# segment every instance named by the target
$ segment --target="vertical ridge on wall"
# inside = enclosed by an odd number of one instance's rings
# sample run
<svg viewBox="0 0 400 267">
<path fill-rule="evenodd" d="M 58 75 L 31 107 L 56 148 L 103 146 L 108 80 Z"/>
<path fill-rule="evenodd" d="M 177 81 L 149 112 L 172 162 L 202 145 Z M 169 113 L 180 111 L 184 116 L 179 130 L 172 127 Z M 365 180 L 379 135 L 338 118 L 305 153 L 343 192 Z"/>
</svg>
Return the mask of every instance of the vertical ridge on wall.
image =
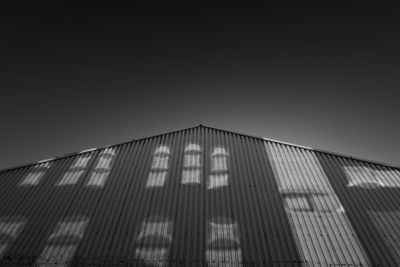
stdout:
<svg viewBox="0 0 400 267">
<path fill-rule="evenodd" d="M 369 262 L 365 253 L 358 239 L 354 238 L 354 231 L 338 198 L 328 180 L 314 153 L 310 151 L 285 145 L 270 143 L 266 142 L 266 148 L 269 152 L 271 160 L 274 162 L 276 171 L 275 176 L 279 185 L 279 190 L 282 196 L 285 200 L 287 215 L 291 218 L 292 224 L 292 230 L 297 236 L 298 241 L 297 244 L 303 253 L 304 260 L 313 266 L 326 265 L 339 265 L 343 263 L 350 264 L 354 266 L 368 266 Z"/>
<path fill-rule="evenodd" d="M 196 127 L 90 151 L 74 154 L 48 161 L 0 172 L 0 264 L 33 266 L 37 264 L 84 265 L 197 266 L 400 266 L 400 171 L 393 168 L 328 154 L 290 145 L 206 127 Z"/>
<path fill-rule="evenodd" d="M 83 264 L 114 264 L 135 263 L 163 266 L 170 265 L 195 266 L 227 264 L 234 266 L 261 265 L 270 266 L 299 263 L 297 248 L 293 247 L 293 235 L 286 229 L 288 224 L 270 166 L 262 164 L 268 157 L 260 140 L 202 127 L 181 131 L 102 149 L 57 159 L 51 162 L 51 166 L 40 178 L 39 182 L 29 187 L 19 185 L 26 175 L 35 170 L 35 165 L 1 173 L 4 196 L 2 214 L 23 216 L 27 218 L 26 226 L 17 239 L 6 251 L 8 262 L 22 262 L 20 255 L 36 257 L 24 263 L 41 263 L 40 255 L 50 257 L 50 261 L 58 260 Z M 162 186 L 147 187 L 155 152 L 159 146 L 167 146 L 170 151 L 165 179 Z M 54 241 L 52 234 L 70 221 L 81 220 L 85 223 L 85 230 L 81 238 L 74 243 L 74 249 L 68 250 L 65 241 L 75 237 L 65 232 L 65 238 Z M 97 170 L 106 171 L 104 182 L 89 183 Z M 55 250 L 49 250 L 53 244 L 64 247 L 65 257 L 53 258 Z M 185 150 L 187 146 L 201 149 L 185 159 Z M 185 167 L 191 171 L 188 182 L 182 183 L 182 174 Z M 116 156 L 108 164 L 104 156 L 106 152 Z M 81 157 L 89 160 L 83 165 Z M 199 177 L 194 174 L 199 169 Z"/>
<path fill-rule="evenodd" d="M 382 178 L 389 178 L 393 181 L 399 180 L 398 170 L 387 167 L 384 167 L 359 161 L 326 155 L 318 155 L 327 173 L 330 180 L 348 213 L 349 217 L 365 247 L 373 263 L 378 266 L 385 266 L 398 265 L 399 261 L 398 252 L 400 241 L 396 236 L 385 231 L 385 225 L 390 225 L 391 228 L 400 230 L 396 212 L 400 204 L 399 194 L 400 192 L 394 183 L 386 181 Z M 386 176 L 379 174 L 380 170 L 389 171 L 390 175 Z"/>
</svg>

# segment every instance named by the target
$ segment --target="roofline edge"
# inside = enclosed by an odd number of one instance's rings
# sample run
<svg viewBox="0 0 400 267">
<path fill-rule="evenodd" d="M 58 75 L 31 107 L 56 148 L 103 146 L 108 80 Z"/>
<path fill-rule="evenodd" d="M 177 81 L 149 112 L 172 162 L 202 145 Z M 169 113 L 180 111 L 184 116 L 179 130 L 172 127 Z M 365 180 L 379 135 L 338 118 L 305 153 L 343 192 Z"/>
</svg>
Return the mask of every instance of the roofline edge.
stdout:
<svg viewBox="0 0 400 267">
<path fill-rule="evenodd" d="M 69 153 L 59 156 L 51 157 L 46 159 L 19 165 L 0 169 L 0 172 L 9 171 L 15 169 L 23 168 L 41 163 L 49 162 L 79 154 L 91 152 L 100 150 L 105 148 L 123 145 L 161 136 L 163 135 L 176 133 L 179 132 L 202 127 L 234 134 L 248 137 L 276 143 L 291 146 L 308 150 L 336 156 L 343 157 L 368 163 L 377 164 L 388 167 L 393 168 L 400 170 L 400 166 L 395 166 L 390 164 L 368 159 L 362 158 L 325 150 L 304 146 L 282 141 L 275 140 L 270 138 L 262 137 L 257 136 L 245 133 L 222 129 L 210 126 L 205 125 L 201 123 L 200 125 L 185 128 L 178 130 L 163 133 L 140 138 L 118 143 L 111 145 L 102 146 L 97 148 L 91 148 Z"/>
</svg>

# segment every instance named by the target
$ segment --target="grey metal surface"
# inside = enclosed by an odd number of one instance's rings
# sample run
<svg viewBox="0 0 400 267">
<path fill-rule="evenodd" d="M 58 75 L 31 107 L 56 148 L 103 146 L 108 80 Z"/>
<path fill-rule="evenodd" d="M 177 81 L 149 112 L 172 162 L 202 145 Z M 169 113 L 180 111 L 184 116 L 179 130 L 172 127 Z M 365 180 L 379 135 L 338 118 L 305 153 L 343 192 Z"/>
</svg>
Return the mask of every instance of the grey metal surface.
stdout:
<svg viewBox="0 0 400 267">
<path fill-rule="evenodd" d="M 211 128 L 200 126 L 183 130 L 71 155 L 45 162 L 0 172 L 0 253 L 4 264 L 42 265 L 55 263 L 108 265 L 181 266 L 370 266 L 375 265 L 396 266 L 400 257 L 399 235 L 400 173 L 398 169 L 282 143 Z"/>
</svg>

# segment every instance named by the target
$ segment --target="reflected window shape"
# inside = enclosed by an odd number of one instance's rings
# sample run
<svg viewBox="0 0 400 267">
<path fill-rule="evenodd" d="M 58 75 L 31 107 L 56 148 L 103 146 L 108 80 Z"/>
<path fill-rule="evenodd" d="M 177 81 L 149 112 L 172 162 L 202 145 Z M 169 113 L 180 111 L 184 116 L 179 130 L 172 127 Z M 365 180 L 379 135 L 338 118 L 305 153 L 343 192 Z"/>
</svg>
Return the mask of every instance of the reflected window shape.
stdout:
<svg viewBox="0 0 400 267">
<path fill-rule="evenodd" d="M 201 167 L 200 159 L 200 155 L 198 154 L 189 154 L 184 156 L 184 162 L 183 166 L 186 167 Z"/>
<path fill-rule="evenodd" d="M 286 206 L 289 210 L 297 212 L 331 212 L 335 213 L 344 208 L 341 205 L 335 198 L 332 194 L 320 190 L 297 188 L 290 188 L 283 190 L 279 190 L 284 199 L 286 204 Z"/>
<path fill-rule="evenodd" d="M 229 154 L 226 150 L 225 148 L 221 147 L 215 147 L 211 155 L 212 157 L 215 156 L 229 156 Z"/>
<path fill-rule="evenodd" d="M 116 154 L 115 149 L 113 148 L 105 148 L 100 154 L 96 165 L 87 183 L 87 186 L 102 187 L 104 186 L 111 171 L 112 166 L 111 166 L 115 158 Z"/>
<path fill-rule="evenodd" d="M 85 231 L 88 220 L 86 219 L 83 219 L 79 220 L 68 220 L 60 222 L 58 224 L 56 228 L 49 238 L 52 240 L 62 238 L 66 236 L 70 236 L 78 239 L 79 240 L 82 238 Z"/>
<path fill-rule="evenodd" d="M 202 174 L 201 170 L 202 166 L 201 154 L 202 149 L 201 148 L 198 144 L 191 143 L 187 145 L 186 146 L 184 151 L 183 166 L 181 181 L 182 184 L 200 184 L 202 179 Z"/>
<path fill-rule="evenodd" d="M 186 145 L 185 150 L 184 149 L 185 153 L 188 152 L 201 152 L 201 148 L 200 145 L 193 143 L 189 143 L 191 144 Z"/>
<path fill-rule="evenodd" d="M 237 223 L 235 223 L 227 219 L 223 218 L 216 218 L 218 219 L 211 220 L 209 223 L 208 244 L 210 244 L 216 241 L 221 240 L 227 240 L 232 241 L 238 244 L 240 243 L 238 232 L 238 227 Z"/>
<path fill-rule="evenodd" d="M 35 266 L 45 267 L 54 266 L 60 266 L 65 267 L 70 266 L 70 263 L 73 258 L 75 254 L 77 249 L 77 245 L 46 245 L 43 250 L 41 254 L 37 260 Z"/>
<path fill-rule="evenodd" d="M 167 266 L 168 264 L 169 249 L 153 247 L 154 248 L 138 248 L 135 250 L 135 254 L 137 258 L 143 261 L 147 264 L 151 266 L 156 266 L 158 267 Z"/>
<path fill-rule="evenodd" d="M 199 169 L 191 169 L 187 170 L 183 170 L 182 173 L 182 178 L 181 183 L 184 184 L 200 184 L 201 182 L 201 170 Z"/>
<path fill-rule="evenodd" d="M 154 156 L 152 163 L 151 169 L 154 170 L 167 170 L 168 168 L 168 166 L 169 156 Z"/>
<path fill-rule="evenodd" d="M 27 174 L 26 178 L 24 180 L 21 184 L 22 185 L 37 185 L 45 173 L 44 171 L 38 171 L 36 172 L 32 172 Z"/>
<path fill-rule="evenodd" d="M 209 176 L 208 184 L 207 188 L 210 189 L 214 189 L 226 186 L 228 186 L 229 177 L 228 174 L 228 164 L 227 162 L 229 154 L 223 147 L 215 147 L 212 153 L 211 154 L 211 173 Z"/>
<path fill-rule="evenodd" d="M 157 147 L 153 155 L 153 158 L 150 171 L 148 177 L 146 185 L 146 188 L 156 187 L 160 187 L 164 186 L 168 172 L 169 164 L 170 150 L 168 146 L 162 145 L 158 147 Z"/>
<path fill-rule="evenodd" d="M 163 171 L 159 172 L 150 172 L 148 178 L 146 185 L 146 187 L 160 187 L 164 186 L 166 178 L 167 172 L 168 171 Z"/>
<path fill-rule="evenodd" d="M 58 184 L 58 186 L 67 185 L 72 185 L 76 184 L 79 180 L 80 176 L 85 172 L 82 170 L 78 170 L 80 171 L 67 171 L 62 178 Z"/>
<path fill-rule="evenodd" d="M 206 254 L 207 266 L 218 267 L 238 267 L 243 266 L 242 259 L 242 252 L 240 249 L 220 250 L 208 249 L 207 251 L 206 249 Z"/>
<path fill-rule="evenodd" d="M 372 169 L 375 173 L 378 178 L 379 176 L 379 180 L 383 183 L 385 187 L 389 187 L 396 188 L 400 187 L 400 171 L 392 168 L 380 166 Z"/>
<path fill-rule="evenodd" d="M 346 174 L 348 178 L 348 187 L 359 187 L 369 189 L 384 187 L 385 186 L 384 184 L 379 178 L 376 174 L 375 171 L 370 169 L 371 168 L 360 166 L 345 166 L 344 169 Z"/>
<path fill-rule="evenodd" d="M 292 232 L 296 238 L 296 245 L 303 261 L 316 266 L 335 266 L 344 263 L 354 266 L 371 266 L 367 255 L 343 207 L 322 166 L 316 153 L 312 151 L 301 150 L 273 144 L 266 144 L 267 153 L 269 154 L 273 172 L 285 205 L 285 212 L 289 221 Z"/>
<path fill-rule="evenodd" d="M 92 156 L 93 155 L 88 154 L 86 155 L 82 155 L 75 159 L 75 160 L 71 166 L 70 169 L 79 169 L 86 168 L 87 165 Z"/>
<path fill-rule="evenodd" d="M 220 188 L 221 187 L 228 186 L 228 174 L 219 174 L 217 175 L 210 175 L 209 178 L 209 182 L 208 189 Z"/>
<path fill-rule="evenodd" d="M 31 172 L 27 174 L 27 175 L 24 179 L 20 184 L 20 186 L 31 186 L 38 185 L 40 181 L 43 177 L 47 171 L 51 166 L 51 164 L 50 162 L 47 162 L 36 165 Z"/>
<path fill-rule="evenodd" d="M 111 157 L 115 157 L 116 156 L 116 152 L 115 148 L 109 147 L 107 148 L 106 148 L 100 153 L 103 155 L 107 155 Z"/>
<path fill-rule="evenodd" d="M 212 156 L 211 163 L 211 171 L 214 172 L 222 171 L 226 171 L 228 170 L 227 163 L 227 157 L 225 156 Z"/>
<path fill-rule="evenodd" d="M 142 224 L 136 241 L 138 245 L 135 251 L 136 258 L 143 261 L 147 264 L 154 266 L 163 266 L 167 265 L 170 248 L 172 241 L 173 223 L 165 217 L 152 217 L 144 221 Z"/>
<path fill-rule="evenodd" d="M 238 224 L 226 218 L 215 218 L 209 222 L 208 226 L 207 237 L 207 242 L 206 259 L 209 266 L 242 266 L 242 254 L 240 246 L 240 240 L 238 230 Z"/>
<path fill-rule="evenodd" d="M 20 217 L 14 216 L 9 216 L 11 217 L 6 217 L 0 218 L 0 258 L 3 256 L 7 249 L 13 241 L 15 241 L 21 232 L 24 227 L 26 223 L 26 220 Z"/>
<path fill-rule="evenodd" d="M 60 221 L 53 232 L 50 236 L 39 258 L 38 258 L 35 266 L 47 266 L 51 265 L 64 266 L 68 266 L 74 255 L 84 234 L 89 221 L 88 217 L 80 216 L 72 216 L 74 217 L 67 218 L 63 221 Z"/>
<path fill-rule="evenodd" d="M 160 154 L 164 154 L 169 155 L 170 153 L 170 148 L 167 146 L 163 145 L 161 146 L 160 146 L 156 149 L 154 154 L 156 155 Z"/>
<path fill-rule="evenodd" d="M 111 166 L 110 166 L 114 156 L 104 155 L 105 154 L 101 155 L 98 161 L 96 167 L 95 165 L 95 169 L 110 170 L 111 170 Z"/>
<path fill-rule="evenodd" d="M 109 175 L 110 171 L 106 171 L 102 172 L 100 171 L 96 171 L 92 173 L 90 178 L 87 184 L 87 186 L 102 187 L 104 186 Z"/>
<path fill-rule="evenodd" d="M 84 172 L 90 159 L 91 159 L 91 155 L 82 155 L 77 158 L 74 161 L 68 170 L 64 175 L 58 184 L 59 186 L 66 185 L 73 185 L 77 183 Z"/>
<path fill-rule="evenodd" d="M 115 149 L 113 148 L 106 148 L 100 153 L 99 158 L 95 167 L 95 169 L 110 170 L 111 170 L 111 163 L 115 157 L 116 155 Z"/>
<path fill-rule="evenodd" d="M 172 223 L 169 221 L 162 220 L 162 218 L 157 218 L 153 219 L 150 219 L 150 220 L 143 223 L 139 234 L 137 239 L 140 240 L 144 238 L 149 239 L 147 238 L 152 237 L 152 241 L 154 241 L 153 237 L 160 238 L 167 241 L 168 242 L 172 242 Z"/>
</svg>

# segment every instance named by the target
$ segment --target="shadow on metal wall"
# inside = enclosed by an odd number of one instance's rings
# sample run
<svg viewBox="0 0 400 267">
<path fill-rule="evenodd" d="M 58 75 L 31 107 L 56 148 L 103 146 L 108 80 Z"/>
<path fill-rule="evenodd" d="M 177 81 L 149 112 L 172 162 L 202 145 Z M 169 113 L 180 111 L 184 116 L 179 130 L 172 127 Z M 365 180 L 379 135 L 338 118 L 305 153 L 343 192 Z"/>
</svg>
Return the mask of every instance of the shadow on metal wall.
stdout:
<svg viewBox="0 0 400 267">
<path fill-rule="evenodd" d="M 400 189 L 395 183 L 393 174 L 390 176 L 380 172 L 384 171 L 386 167 L 382 167 L 349 159 L 317 153 L 319 159 L 347 214 L 373 265 L 374 266 L 398 266 L 400 263 L 400 209 Z"/>
</svg>

